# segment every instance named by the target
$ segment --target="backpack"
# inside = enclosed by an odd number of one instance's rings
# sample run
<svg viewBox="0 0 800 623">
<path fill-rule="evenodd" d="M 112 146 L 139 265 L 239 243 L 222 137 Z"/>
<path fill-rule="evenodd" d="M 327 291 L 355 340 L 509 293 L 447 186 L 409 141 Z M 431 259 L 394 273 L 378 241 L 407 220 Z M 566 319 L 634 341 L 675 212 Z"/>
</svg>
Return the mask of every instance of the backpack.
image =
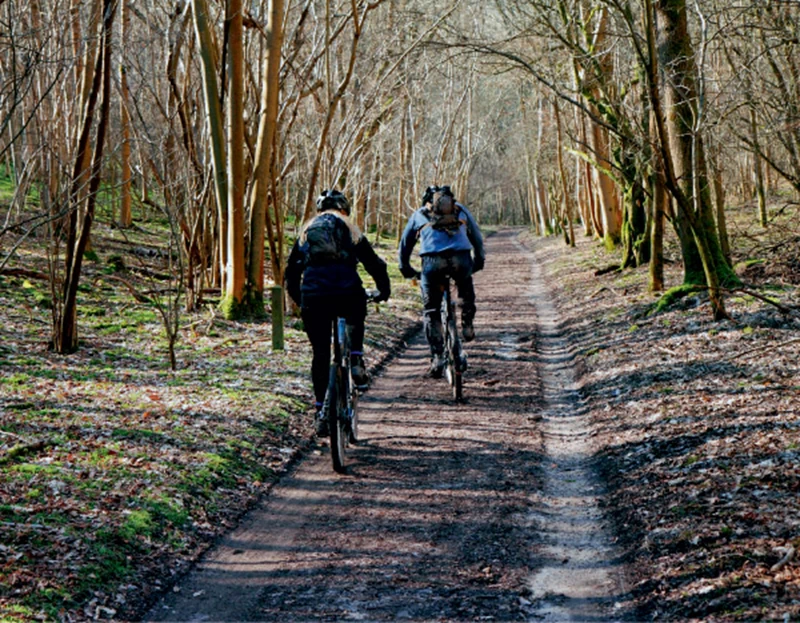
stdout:
<svg viewBox="0 0 800 623">
<path fill-rule="evenodd" d="M 431 205 L 427 210 L 427 215 L 431 226 L 436 229 L 452 232 L 457 231 L 461 224 L 458 217 L 459 209 L 452 194 L 448 192 L 439 190 L 434 193 L 432 198 Z"/>
<path fill-rule="evenodd" d="M 353 243 L 348 227 L 343 221 L 332 214 L 322 214 L 313 219 L 306 228 L 304 234 L 304 241 L 307 246 L 308 265 L 318 266 L 336 263 L 346 263 L 353 254 Z"/>
</svg>

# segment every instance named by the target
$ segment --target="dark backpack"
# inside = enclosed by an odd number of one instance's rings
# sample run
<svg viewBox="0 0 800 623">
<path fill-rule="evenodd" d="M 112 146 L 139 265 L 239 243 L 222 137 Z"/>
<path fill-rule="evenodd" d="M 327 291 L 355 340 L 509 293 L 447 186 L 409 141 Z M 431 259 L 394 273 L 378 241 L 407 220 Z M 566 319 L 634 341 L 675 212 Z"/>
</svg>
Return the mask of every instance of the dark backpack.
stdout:
<svg viewBox="0 0 800 623">
<path fill-rule="evenodd" d="M 323 214 L 316 217 L 307 227 L 304 234 L 307 247 L 308 265 L 317 266 L 335 263 L 345 263 L 353 256 L 354 246 L 348 226 L 339 218 L 331 214 Z"/>
<path fill-rule="evenodd" d="M 433 195 L 431 205 L 427 210 L 429 222 L 433 228 L 453 232 L 457 230 L 460 226 L 460 222 L 458 218 L 459 209 L 452 194 L 445 191 L 436 191 Z"/>
</svg>

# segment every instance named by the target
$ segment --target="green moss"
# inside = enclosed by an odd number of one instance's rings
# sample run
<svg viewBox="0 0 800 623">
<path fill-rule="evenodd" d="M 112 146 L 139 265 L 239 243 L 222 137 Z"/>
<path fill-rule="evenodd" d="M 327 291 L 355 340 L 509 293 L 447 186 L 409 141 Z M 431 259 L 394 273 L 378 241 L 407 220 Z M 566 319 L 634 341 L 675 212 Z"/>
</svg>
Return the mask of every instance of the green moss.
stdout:
<svg viewBox="0 0 800 623">
<path fill-rule="evenodd" d="M 238 301 L 232 296 L 225 295 L 220 302 L 219 307 L 220 311 L 224 317 L 229 320 L 238 320 L 243 319 L 246 315 L 247 307 L 242 301 Z"/>
<path fill-rule="evenodd" d="M 123 524 L 120 529 L 120 535 L 123 539 L 131 541 L 140 536 L 150 536 L 154 530 L 154 522 L 150 513 L 146 510 L 133 510 L 126 516 Z"/>
<path fill-rule="evenodd" d="M 665 292 L 650 310 L 647 315 L 657 314 L 666 310 L 676 302 L 684 297 L 697 292 L 703 288 L 690 284 L 684 284 L 671 288 Z"/>
</svg>

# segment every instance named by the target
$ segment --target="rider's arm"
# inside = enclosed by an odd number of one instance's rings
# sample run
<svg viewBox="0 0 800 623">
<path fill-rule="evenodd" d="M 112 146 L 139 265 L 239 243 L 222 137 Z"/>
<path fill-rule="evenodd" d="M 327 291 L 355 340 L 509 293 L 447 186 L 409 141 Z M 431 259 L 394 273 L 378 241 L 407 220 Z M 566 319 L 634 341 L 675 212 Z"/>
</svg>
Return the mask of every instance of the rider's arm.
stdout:
<svg viewBox="0 0 800 623">
<path fill-rule="evenodd" d="M 391 285 L 385 261 L 376 254 L 373 248 L 365 236 L 362 236 L 355 247 L 356 252 L 356 256 L 373 279 L 381 296 L 381 300 L 386 300 L 390 297 L 391 291 Z"/>
<path fill-rule="evenodd" d="M 416 271 L 411 267 L 410 262 L 411 254 L 418 238 L 419 229 L 416 223 L 418 212 L 415 212 L 409 220 L 401 237 L 400 244 L 398 251 L 398 259 L 400 272 L 405 277 L 410 278 L 416 275 Z"/>
<path fill-rule="evenodd" d="M 301 250 L 298 242 L 295 242 L 290 253 L 284 277 L 285 285 L 287 291 L 292 299 L 297 305 L 301 305 L 301 280 L 305 265 L 305 255 Z"/>
<path fill-rule="evenodd" d="M 474 261 L 477 270 L 482 269 L 485 261 L 485 252 L 483 242 L 483 238 L 477 222 L 468 209 L 461 207 L 466 217 L 467 233 L 468 238 L 473 248 Z"/>
</svg>

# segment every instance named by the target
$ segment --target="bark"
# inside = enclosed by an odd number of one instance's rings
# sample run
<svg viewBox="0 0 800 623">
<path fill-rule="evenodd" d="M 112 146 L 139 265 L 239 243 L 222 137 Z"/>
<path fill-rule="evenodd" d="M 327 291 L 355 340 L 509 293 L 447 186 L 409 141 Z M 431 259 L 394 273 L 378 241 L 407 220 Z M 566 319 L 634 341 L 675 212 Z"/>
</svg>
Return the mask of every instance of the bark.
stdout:
<svg viewBox="0 0 800 623">
<path fill-rule="evenodd" d="M 649 284 L 650 292 L 659 292 L 664 290 L 664 268 L 663 243 L 668 203 L 668 197 L 664 177 L 664 168 L 660 150 L 653 148 L 652 153 L 653 172 L 650 176 L 651 229 L 650 242 Z M 657 146 L 658 132 L 656 126 L 655 114 L 651 110 L 650 115 L 650 143 Z"/>
<path fill-rule="evenodd" d="M 760 155 L 761 150 L 759 144 L 758 126 L 755 111 L 752 103 L 749 107 L 749 126 L 752 143 L 755 148 L 753 152 L 754 175 L 754 179 L 758 208 L 758 220 L 762 227 L 767 227 L 767 218 L 766 197 L 764 185 L 763 164 Z"/>
<path fill-rule="evenodd" d="M 276 143 L 280 86 L 279 77 L 283 36 L 283 0 L 270 0 L 269 21 L 267 31 L 267 54 L 262 64 L 261 110 L 254 164 L 254 176 L 250 207 L 251 218 L 250 229 L 250 246 L 248 260 L 248 287 L 253 311 L 257 311 L 259 304 L 263 307 L 264 277 L 264 243 L 265 227 L 269 245 L 273 279 L 274 283 L 282 283 L 282 247 L 276 239 L 278 233 L 282 233 L 278 225 L 283 221 L 278 200 L 278 187 L 275 162 L 276 158 L 275 141 Z M 268 201 L 271 196 L 274 217 L 269 216 Z"/>
<path fill-rule="evenodd" d="M 120 65 L 120 96 L 121 156 L 120 210 L 118 220 L 119 228 L 129 228 L 132 224 L 131 197 L 131 177 L 132 173 L 131 160 L 131 127 L 128 109 L 129 94 L 125 61 L 130 23 L 128 0 L 121 0 L 121 17 L 120 52 L 123 60 Z"/>
<path fill-rule="evenodd" d="M 571 196 L 569 192 L 567 176 L 563 160 L 563 135 L 561 119 L 558 102 L 554 101 L 553 105 L 556 124 L 557 138 L 557 159 L 565 218 L 564 226 L 568 244 L 574 248 L 575 242 L 574 227 L 572 215 L 572 205 Z"/>
<path fill-rule="evenodd" d="M 243 6 L 242 0 L 227 0 L 226 25 L 228 36 L 228 80 L 227 133 L 228 195 L 228 216 L 227 231 L 222 231 L 227 237 L 227 250 L 225 294 L 220 307 L 227 319 L 236 319 L 247 313 L 244 299 L 245 295 L 244 198 L 245 177 L 244 162 L 245 133 L 244 128 L 244 51 Z"/>
<path fill-rule="evenodd" d="M 596 162 L 594 170 L 595 183 L 598 193 L 598 205 L 604 240 L 607 247 L 612 248 L 619 243 L 622 218 L 619 201 L 614 182 L 609 173 L 611 169 L 611 154 L 608 131 L 594 120 L 590 120 L 592 145 Z M 602 8 L 591 46 L 594 55 L 598 58 L 597 63 L 601 75 L 588 86 L 593 95 L 594 101 L 601 101 L 603 97 L 597 80 L 612 81 L 613 63 L 607 29 L 608 17 L 608 8 Z M 589 103 L 598 119 L 602 116 L 596 105 Z"/>
<path fill-rule="evenodd" d="M 219 218 L 219 224 L 221 235 L 218 239 L 219 246 L 218 257 L 222 260 L 220 264 L 224 266 L 227 260 L 228 200 L 228 183 L 226 173 L 225 138 L 225 130 L 219 94 L 217 75 L 217 60 L 216 47 L 208 21 L 209 17 L 206 0 L 191 0 L 197 41 L 201 64 L 208 129 L 210 135 L 215 194 Z M 225 273 L 220 273 L 223 287 L 227 291 Z"/>
<path fill-rule="evenodd" d="M 723 170 L 720 164 L 720 156 L 718 150 L 715 156 L 710 158 L 709 164 L 713 182 L 717 222 L 719 233 L 719 237 L 723 255 L 725 256 L 727 263 L 732 265 L 731 256 L 731 251 L 728 232 L 725 206 L 726 198 L 726 194 L 723 179 Z"/>
<path fill-rule="evenodd" d="M 690 122 L 696 119 L 693 54 L 687 27 L 685 0 L 658 0 L 654 7 L 659 19 L 658 38 L 658 57 L 667 75 L 667 106 L 663 105 L 660 96 L 654 55 L 648 69 L 648 84 L 651 103 L 655 116 L 666 185 L 678 205 L 678 233 L 681 239 L 685 270 L 684 281 L 689 285 L 703 283 L 708 286 L 713 316 L 716 321 L 728 317 L 719 285 L 738 284 L 738 280 L 722 256 L 710 207 L 705 158 L 702 149 L 702 138 Z M 645 9 L 650 22 L 647 32 L 651 54 L 655 52 L 655 34 L 653 16 Z M 664 107 L 669 113 L 669 120 L 664 113 Z"/>
<path fill-rule="evenodd" d="M 88 191 L 79 229 L 79 211 L 75 205 L 71 210 L 65 261 L 65 274 L 63 288 L 63 302 L 54 327 L 53 349 L 62 354 L 74 352 L 78 346 L 77 319 L 77 295 L 83 256 L 88 244 L 97 195 L 100 185 L 103 150 L 110 112 L 111 70 L 111 41 L 115 0 L 104 0 L 101 45 L 95 65 L 94 76 L 87 97 L 82 128 L 74 165 L 70 199 L 73 203 L 79 200 L 84 178 L 85 153 L 90 150 L 90 137 L 97 98 L 102 97 L 100 117 L 98 122 Z"/>
</svg>

